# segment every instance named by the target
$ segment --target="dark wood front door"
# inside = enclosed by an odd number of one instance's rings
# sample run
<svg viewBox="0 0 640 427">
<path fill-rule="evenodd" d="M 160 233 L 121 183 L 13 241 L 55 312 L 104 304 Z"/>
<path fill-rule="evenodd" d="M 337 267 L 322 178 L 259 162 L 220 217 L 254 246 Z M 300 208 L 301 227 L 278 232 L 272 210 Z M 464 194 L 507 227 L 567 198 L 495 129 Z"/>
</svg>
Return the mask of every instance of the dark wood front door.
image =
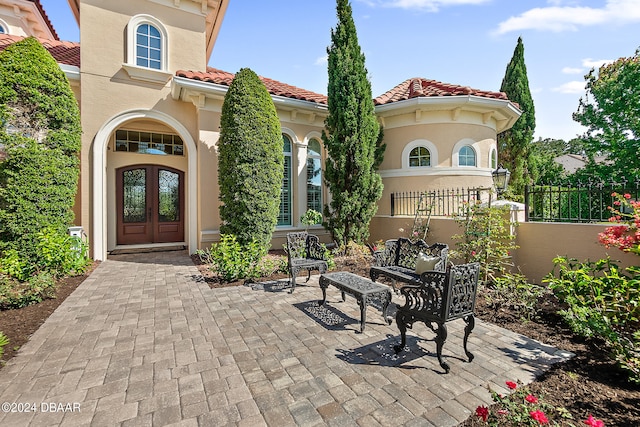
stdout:
<svg viewBox="0 0 640 427">
<path fill-rule="evenodd" d="M 184 172 L 164 166 L 152 165 L 137 165 L 121 168 L 116 171 L 117 183 L 117 245 L 135 244 L 177 242 L 184 242 Z"/>
</svg>

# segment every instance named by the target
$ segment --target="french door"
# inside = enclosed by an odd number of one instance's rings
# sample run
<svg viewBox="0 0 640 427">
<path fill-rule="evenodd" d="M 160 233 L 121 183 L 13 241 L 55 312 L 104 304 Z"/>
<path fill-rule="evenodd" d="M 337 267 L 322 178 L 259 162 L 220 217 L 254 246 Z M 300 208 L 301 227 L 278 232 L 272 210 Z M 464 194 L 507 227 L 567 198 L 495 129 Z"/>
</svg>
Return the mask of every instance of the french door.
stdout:
<svg viewBox="0 0 640 427">
<path fill-rule="evenodd" d="M 116 173 L 117 221 L 117 245 L 175 242 L 184 242 L 184 172 L 169 167 L 156 165 L 136 165 L 117 169 Z"/>
</svg>

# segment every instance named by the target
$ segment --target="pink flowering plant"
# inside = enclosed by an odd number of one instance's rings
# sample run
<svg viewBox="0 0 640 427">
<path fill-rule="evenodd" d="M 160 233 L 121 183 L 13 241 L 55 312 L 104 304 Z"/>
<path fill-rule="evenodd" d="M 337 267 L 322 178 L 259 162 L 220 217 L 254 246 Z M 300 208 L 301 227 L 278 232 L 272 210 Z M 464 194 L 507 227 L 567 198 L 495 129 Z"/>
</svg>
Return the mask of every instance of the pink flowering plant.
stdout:
<svg viewBox="0 0 640 427">
<path fill-rule="evenodd" d="M 508 395 L 503 395 L 489 388 L 492 398 L 495 403 L 491 408 L 484 406 L 477 406 L 475 413 L 476 417 L 483 425 L 496 426 L 538 426 L 542 425 L 559 426 L 575 426 L 572 421 L 574 417 L 564 408 L 556 408 L 552 405 L 544 402 L 537 396 L 533 395 L 527 387 L 523 387 L 520 382 L 505 381 L 506 386 L 513 392 Z M 584 425 L 595 427 L 605 427 L 603 422 L 589 415 L 588 419 L 583 421 Z"/>
<path fill-rule="evenodd" d="M 630 252 L 640 255 L 640 201 L 631 200 L 631 194 L 623 194 L 613 193 L 612 196 L 615 200 L 609 208 L 612 214 L 609 220 L 611 222 L 615 222 L 616 224 L 605 229 L 605 231 L 599 234 L 599 241 L 606 247 L 616 247 L 625 252 Z"/>
</svg>

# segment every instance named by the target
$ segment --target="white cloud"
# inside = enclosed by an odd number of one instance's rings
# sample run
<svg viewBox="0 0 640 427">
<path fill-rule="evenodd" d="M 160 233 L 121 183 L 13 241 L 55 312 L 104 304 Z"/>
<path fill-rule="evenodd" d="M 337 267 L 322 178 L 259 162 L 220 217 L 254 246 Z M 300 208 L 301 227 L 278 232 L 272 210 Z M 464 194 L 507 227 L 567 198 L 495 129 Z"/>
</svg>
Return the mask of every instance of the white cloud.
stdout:
<svg viewBox="0 0 640 427">
<path fill-rule="evenodd" d="M 562 70 L 562 73 L 567 74 L 579 74 L 584 72 L 584 68 L 566 67 L 565 66 Z"/>
<path fill-rule="evenodd" d="M 478 5 L 491 2 L 493 0 L 374 0 L 359 0 L 371 6 L 377 6 L 395 8 L 410 9 L 425 10 L 423 11 L 437 12 L 442 7 L 466 5 Z"/>
<path fill-rule="evenodd" d="M 585 93 L 585 81 L 572 81 L 564 84 L 558 87 L 552 89 L 553 92 L 557 92 L 565 94 L 580 94 Z"/>
<path fill-rule="evenodd" d="M 619 25 L 627 23 L 640 22 L 640 0 L 607 0 L 605 6 L 601 8 L 570 6 L 560 6 L 561 2 L 551 1 L 552 6 L 531 9 L 518 16 L 511 17 L 499 24 L 495 34 L 501 34 L 528 29 L 535 30 L 558 32 L 567 31 L 576 31 L 581 27 L 606 24 Z"/>
<path fill-rule="evenodd" d="M 319 57 L 316 59 L 314 64 L 317 65 L 324 65 L 328 63 L 328 55 L 324 55 L 324 56 Z"/>
<path fill-rule="evenodd" d="M 582 65 L 588 69 L 594 68 L 597 69 L 606 64 L 612 63 L 613 61 L 614 60 L 606 59 L 594 60 L 590 58 L 587 58 L 582 60 Z"/>
</svg>

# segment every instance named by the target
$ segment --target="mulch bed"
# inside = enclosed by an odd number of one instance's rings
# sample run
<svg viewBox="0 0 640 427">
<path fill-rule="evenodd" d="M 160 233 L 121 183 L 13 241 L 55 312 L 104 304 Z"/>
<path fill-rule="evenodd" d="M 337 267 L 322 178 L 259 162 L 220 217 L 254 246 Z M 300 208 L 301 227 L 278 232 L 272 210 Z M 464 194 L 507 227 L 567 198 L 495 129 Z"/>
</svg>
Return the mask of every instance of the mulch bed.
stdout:
<svg viewBox="0 0 640 427">
<path fill-rule="evenodd" d="M 531 321 L 523 321 L 507 310 L 493 311 L 486 302 L 484 296 L 479 293 L 476 310 L 477 317 L 518 333 L 576 354 L 573 359 L 555 365 L 529 387 L 534 395 L 541 397 L 547 403 L 567 409 L 576 419 L 570 422 L 576 425 L 585 425 L 581 422 L 591 414 L 603 420 L 606 426 L 640 426 L 640 386 L 627 382 L 625 373 L 606 360 L 606 350 L 600 340 L 589 340 L 575 336 L 556 313 L 557 305 L 550 296 L 538 303 L 539 316 Z M 0 312 L 0 329 L 10 338 L 10 344 L 5 347 L 3 362 L 9 360 L 47 318 L 88 275 L 60 280 L 56 298 L 25 308 Z M 336 270 L 346 270 L 367 277 L 371 259 L 362 257 L 336 258 Z M 245 280 L 228 283 L 218 280 L 195 255 L 192 259 L 211 288 L 245 285 Z M 253 280 L 257 282 L 286 278 L 287 274 L 280 273 Z M 474 426 L 481 425 L 473 414 L 462 426 Z M 514 380 L 506 377 L 505 381 Z"/>
</svg>

